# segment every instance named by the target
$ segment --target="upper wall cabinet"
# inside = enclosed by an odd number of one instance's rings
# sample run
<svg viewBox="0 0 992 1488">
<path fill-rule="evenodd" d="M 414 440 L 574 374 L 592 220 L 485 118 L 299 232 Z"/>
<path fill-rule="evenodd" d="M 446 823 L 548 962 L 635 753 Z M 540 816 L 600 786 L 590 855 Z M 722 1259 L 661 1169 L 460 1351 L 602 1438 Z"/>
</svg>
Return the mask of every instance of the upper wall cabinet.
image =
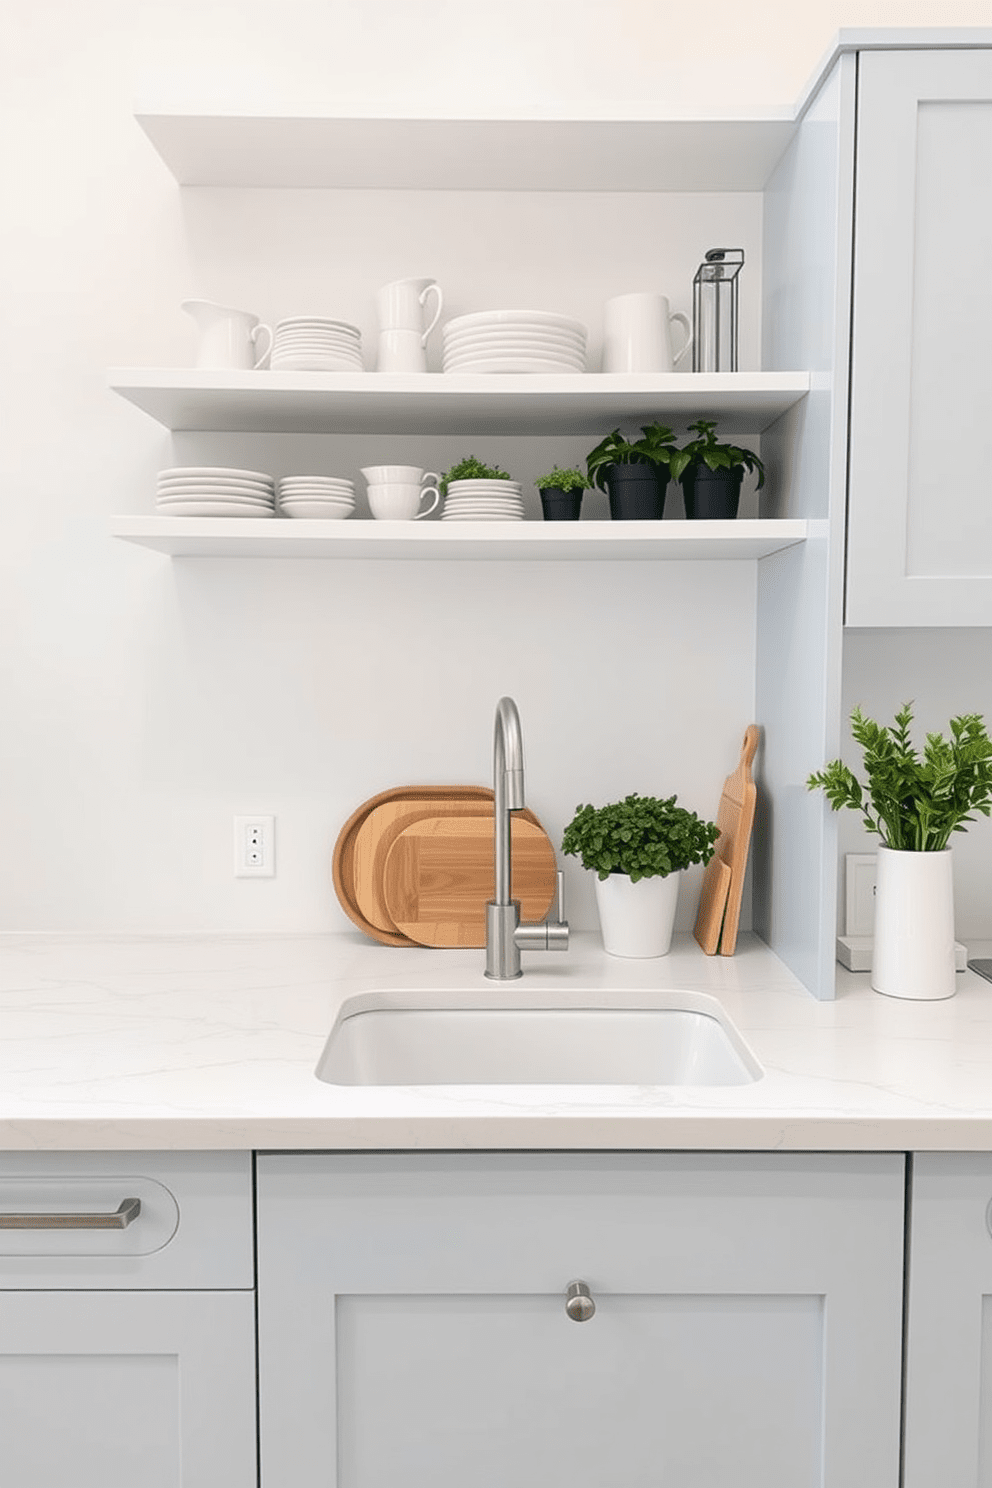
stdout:
<svg viewBox="0 0 992 1488">
<path fill-rule="evenodd" d="M 860 56 L 846 622 L 854 626 L 992 626 L 992 280 L 992 49 L 871 52 Z"/>
</svg>

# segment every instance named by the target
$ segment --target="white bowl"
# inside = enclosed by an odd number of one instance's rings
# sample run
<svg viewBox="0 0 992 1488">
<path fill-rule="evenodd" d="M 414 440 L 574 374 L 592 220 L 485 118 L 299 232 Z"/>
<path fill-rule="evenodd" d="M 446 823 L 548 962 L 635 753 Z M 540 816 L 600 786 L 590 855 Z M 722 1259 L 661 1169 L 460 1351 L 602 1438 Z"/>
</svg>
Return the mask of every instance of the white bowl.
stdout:
<svg viewBox="0 0 992 1488">
<path fill-rule="evenodd" d="M 344 519 L 349 517 L 354 509 L 353 505 L 344 505 L 328 501 L 306 500 L 301 499 L 290 503 L 280 503 L 280 510 L 286 518 Z"/>
</svg>

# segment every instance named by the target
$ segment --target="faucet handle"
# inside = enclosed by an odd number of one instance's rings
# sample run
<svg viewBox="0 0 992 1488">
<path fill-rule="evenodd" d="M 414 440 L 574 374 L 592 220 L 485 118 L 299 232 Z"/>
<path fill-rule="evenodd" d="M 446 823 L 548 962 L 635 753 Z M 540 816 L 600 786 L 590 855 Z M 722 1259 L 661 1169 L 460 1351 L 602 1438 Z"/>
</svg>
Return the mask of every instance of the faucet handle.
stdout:
<svg viewBox="0 0 992 1488">
<path fill-rule="evenodd" d="M 564 907 L 564 898 L 563 871 L 559 870 L 556 875 L 556 893 L 553 905 L 554 913 L 553 917 L 549 914 L 547 922 L 561 924 L 565 922 Z"/>
</svg>

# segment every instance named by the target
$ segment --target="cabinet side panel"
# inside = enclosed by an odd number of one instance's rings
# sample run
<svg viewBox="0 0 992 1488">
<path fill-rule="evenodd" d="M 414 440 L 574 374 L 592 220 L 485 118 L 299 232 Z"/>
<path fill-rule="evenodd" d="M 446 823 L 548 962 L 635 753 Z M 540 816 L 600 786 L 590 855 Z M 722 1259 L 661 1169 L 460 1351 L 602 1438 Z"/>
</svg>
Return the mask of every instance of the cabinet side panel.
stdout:
<svg viewBox="0 0 992 1488">
<path fill-rule="evenodd" d="M 806 518 L 811 523 L 808 543 L 761 561 L 758 568 L 756 696 L 763 737 L 758 812 L 755 829 L 754 927 L 813 994 L 824 999 L 834 997 L 834 952 L 836 827 L 821 797 L 806 792 L 805 779 L 839 748 L 846 429 L 850 311 L 850 244 L 853 201 L 855 59 L 841 57 L 769 184 L 765 199 L 763 304 L 765 319 L 763 365 L 769 371 L 797 365 L 811 370 L 810 396 L 762 436 L 769 488 L 763 515 Z"/>
</svg>

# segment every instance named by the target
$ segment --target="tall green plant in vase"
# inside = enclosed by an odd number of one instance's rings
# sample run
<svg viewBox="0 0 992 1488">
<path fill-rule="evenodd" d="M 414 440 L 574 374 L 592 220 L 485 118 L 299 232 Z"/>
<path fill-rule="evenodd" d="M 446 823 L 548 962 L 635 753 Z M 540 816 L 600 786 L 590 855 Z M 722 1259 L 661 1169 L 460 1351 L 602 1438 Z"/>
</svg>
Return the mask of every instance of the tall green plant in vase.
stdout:
<svg viewBox="0 0 992 1488">
<path fill-rule="evenodd" d="M 807 778 L 808 789 L 823 789 L 832 808 L 858 810 L 868 831 L 879 838 L 871 986 L 886 995 L 923 1000 L 950 997 L 955 991 L 954 917 L 951 837 L 975 822 L 975 812 L 988 817 L 992 811 L 992 745 L 981 714 L 962 714 L 949 720 L 949 737 L 929 732 L 921 754 L 911 742 L 912 704 L 905 703 L 890 726 L 879 724 L 856 707 L 851 714 L 851 733 L 863 753 L 865 784 L 838 758 Z"/>
</svg>

